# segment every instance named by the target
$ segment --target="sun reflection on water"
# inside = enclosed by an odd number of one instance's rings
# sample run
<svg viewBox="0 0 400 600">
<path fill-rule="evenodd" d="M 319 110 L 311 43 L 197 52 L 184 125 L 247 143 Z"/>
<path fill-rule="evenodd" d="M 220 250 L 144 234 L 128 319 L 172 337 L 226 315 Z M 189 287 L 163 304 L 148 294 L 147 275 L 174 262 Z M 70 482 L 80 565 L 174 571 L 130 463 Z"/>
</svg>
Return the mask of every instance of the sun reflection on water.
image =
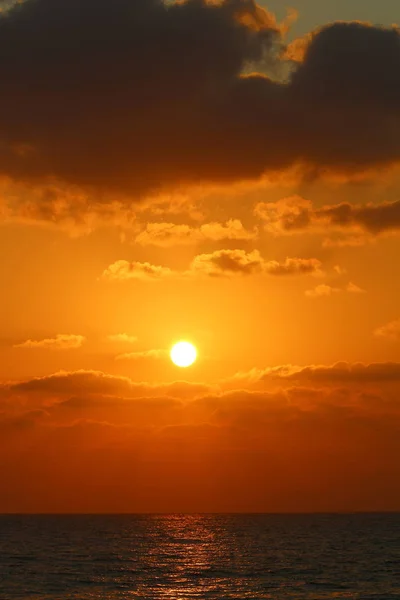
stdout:
<svg viewBox="0 0 400 600">
<path fill-rule="evenodd" d="M 0 561 L 0 598 L 53 600 L 57 598 L 83 600 L 193 600 L 324 600 L 358 598 L 400 598 L 400 585 L 395 576 L 398 560 L 400 519 L 395 515 L 224 515 L 120 516 L 19 517 L 1 517 L 0 557 L 11 556 L 10 561 Z M 10 593 L 1 594 L 5 580 Z M 30 591 L 26 593 L 26 581 Z"/>
</svg>

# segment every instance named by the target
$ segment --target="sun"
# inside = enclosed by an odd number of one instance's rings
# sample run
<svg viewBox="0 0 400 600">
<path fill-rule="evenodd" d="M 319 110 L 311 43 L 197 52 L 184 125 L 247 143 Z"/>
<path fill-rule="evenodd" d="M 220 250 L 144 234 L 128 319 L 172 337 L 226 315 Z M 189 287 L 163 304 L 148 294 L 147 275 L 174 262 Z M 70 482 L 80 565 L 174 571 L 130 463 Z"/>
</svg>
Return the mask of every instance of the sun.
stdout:
<svg viewBox="0 0 400 600">
<path fill-rule="evenodd" d="M 180 341 L 174 345 L 171 349 L 170 353 L 170 357 L 172 361 L 175 365 L 179 367 L 184 368 L 191 366 L 196 360 L 197 356 L 197 351 L 194 345 L 186 341 Z"/>
</svg>

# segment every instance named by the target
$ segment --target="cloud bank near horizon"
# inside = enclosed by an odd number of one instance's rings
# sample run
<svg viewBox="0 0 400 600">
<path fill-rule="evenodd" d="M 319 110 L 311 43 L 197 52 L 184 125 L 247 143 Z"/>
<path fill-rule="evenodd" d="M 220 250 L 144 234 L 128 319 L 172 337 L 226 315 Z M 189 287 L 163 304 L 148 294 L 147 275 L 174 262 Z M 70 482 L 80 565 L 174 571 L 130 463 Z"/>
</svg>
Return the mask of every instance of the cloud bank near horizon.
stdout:
<svg viewBox="0 0 400 600">
<path fill-rule="evenodd" d="M 98 371 L 67 372 L 0 385 L 1 477 L 7 481 L 7 493 L 0 497 L 0 511 L 82 511 L 84 507 L 94 511 L 187 510 L 378 510 L 399 507 L 400 406 L 398 400 L 400 385 L 399 363 L 357 364 L 340 363 L 332 366 L 282 367 L 244 375 L 213 385 L 183 382 L 164 384 L 135 383 L 128 378 L 109 375 Z M 91 493 L 100 486 L 103 491 L 98 495 Z M 43 484 L 32 486 L 39 476 Z M 376 483 L 379 472 L 378 493 Z"/>
</svg>

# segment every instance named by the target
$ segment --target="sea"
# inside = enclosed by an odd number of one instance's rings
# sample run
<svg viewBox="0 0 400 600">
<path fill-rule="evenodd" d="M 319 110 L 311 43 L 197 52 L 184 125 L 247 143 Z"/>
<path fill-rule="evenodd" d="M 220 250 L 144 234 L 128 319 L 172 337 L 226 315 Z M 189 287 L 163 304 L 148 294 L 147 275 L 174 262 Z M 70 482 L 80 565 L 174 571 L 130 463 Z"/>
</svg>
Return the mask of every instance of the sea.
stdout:
<svg viewBox="0 0 400 600">
<path fill-rule="evenodd" d="M 400 600 L 400 514 L 270 515 L 255 514 L 245 515 L 176 514 L 160 515 L 0 516 L 0 600 L 126 599 L 164 600 L 209 599 L 274 599 L 314 599 Z"/>
</svg>

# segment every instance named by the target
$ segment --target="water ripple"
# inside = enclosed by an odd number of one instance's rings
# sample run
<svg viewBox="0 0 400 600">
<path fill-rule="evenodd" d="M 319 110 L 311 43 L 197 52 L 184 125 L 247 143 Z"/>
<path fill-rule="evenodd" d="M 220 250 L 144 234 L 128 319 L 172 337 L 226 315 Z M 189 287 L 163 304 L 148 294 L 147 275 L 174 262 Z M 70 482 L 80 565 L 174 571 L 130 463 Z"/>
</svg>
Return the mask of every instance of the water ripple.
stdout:
<svg viewBox="0 0 400 600">
<path fill-rule="evenodd" d="M 303 600 L 349 599 L 356 600 L 400 600 L 400 514 L 385 515 L 312 515 L 306 516 L 246 515 L 101 516 L 0 516 L 0 600 L 104 600 L 124 599 L 163 600 L 217 599 L 231 600 L 284 599 Z"/>
</svg>

